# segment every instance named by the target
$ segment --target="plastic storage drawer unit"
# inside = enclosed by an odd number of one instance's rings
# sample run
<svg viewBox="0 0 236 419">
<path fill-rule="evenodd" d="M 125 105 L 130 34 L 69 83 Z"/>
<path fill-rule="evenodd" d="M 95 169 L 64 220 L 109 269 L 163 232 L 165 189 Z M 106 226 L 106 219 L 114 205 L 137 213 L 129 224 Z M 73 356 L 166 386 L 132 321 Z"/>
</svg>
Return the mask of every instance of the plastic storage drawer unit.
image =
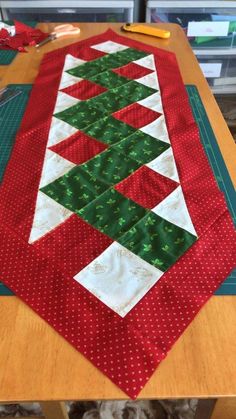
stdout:
<svg viewBox="0 0 236 419">
<path fill-rule="evenodd" d="M 148 0 L 146 10 L 146 22 L 167 22 L 176 23 L 182 26 L 186 33 L 193 48 L 201 49 L 208 48 L 232 48 L 236 47 L 236 1 L 212 1 L 200 1 L 202 0 L 190 1 L 183 0 L 177 1 L 167 0 L 163 1 Z"/>
<path fill-rule="evenodd" d="M 218 55 L 211 56 L 204 55 L 200 56 L 197 56 L 199 64 L 203 72 L 203 73 L 212 89 L 213 93 L 232 93 L 236 94 L 236 56 L 228 55 L 223 55 Z"/>
<path fill-rule="evenodd" d="M 41 0 L 4 0 L 0 2 L 3 20 L 10 20 L 14 19 L 27 21 L 48 22 L 129 22 L 133 22 L 133 16 L 134 0 L 104 0 L 100 1 L 96 0 L 89 0 L 85 1 L 77 0 Z"/>
</svg>

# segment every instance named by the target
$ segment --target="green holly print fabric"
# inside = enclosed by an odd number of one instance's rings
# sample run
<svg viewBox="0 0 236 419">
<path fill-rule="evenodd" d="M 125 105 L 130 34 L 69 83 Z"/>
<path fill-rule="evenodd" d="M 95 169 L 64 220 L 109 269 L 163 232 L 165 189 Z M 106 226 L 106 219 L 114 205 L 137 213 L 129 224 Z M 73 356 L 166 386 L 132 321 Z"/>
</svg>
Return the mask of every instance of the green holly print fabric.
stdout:
<svg viewBox="0 0 236 419">
<path fill-rule="evenodd" d="M 136 130 L 130 126 L 118 120 L 111 116 L 109 116 L 95 122 L 89 126 L 82 129 L 82 131 L 88 135 L 97 139 L 107 144 L 111 145 L 116 143 L 136 132 Z"/>
<path fill-rule="evenodd" d="M 129 105 L 130 103 L 130 99 L 128 98 L 118 96 L 114 93 L 112 91 L 108 91 L 101 94 L 95 97 L 90 99 L 87 101 L 89 104 L 97 109 L 101 109 L 104 113 L 108 115 Z"/>
<path fill-rule="evenodd" d="M 150 54 L 145 52 L 144 51 L 132 48 L 128 48 L 126 49 L 121 51 L 116 54 L 119 54 L 121 59 L 123 62 L 125 61 L 124 65 L 130 62 L 130 61 L 134 61 L 142 58 Z M 114 57 L 114 54 L 113 55 Z"/>
<path fill-rule="evenodd" d="M 127 156 L 140 163 L 141 164 L 145 164 L 153 160 L 170 147 L 170 145 L 160 140 L 158 140 L 143 132 L 138 130 L 131 135 L 127 138 L 124 139 L 114 146 L 117 152 L 121 152 Z"/>
<path fill-rule="evenodd" d="M 136 224 L 125 234 L 118 239 L 119 243 L 140 257 L 164 272 L 172 265 L 173 265 L 178 258 L 196 241 L 196 237 L 185 230 L 169 222 L 150 211 L 149 213 Z"/>
<path fill-rule="evenodd" d="M 82 101 L 54 115 L 56 117 L 76 128 L 82 130 L 86 127 L 108 115 L 131 104 L 136 101 L 143 99 L 153 93 L 151 88 L 132 81 L 119 87 L 103 93 L 95 97 L 85 101 Z"/>
<path fill-rule="evenodd" d="M 127 198 L 112 188 L 111 188 L 95 200 L 82 209 L 77 211 L 77 214 L 90 224 L 110 237 L 117 240 L 146 214 L 146 209 L 140 206 L 131 200 Z"/>
<path fill-rule="evenodd" d="M 119 153 L 111 147 L 91 159 L 87 162 L 72 169 L 63 176 L 41 189 L 46 194 L 73 212 L 83 207 L 92 201 L 105 191 L 111 186 L 115 185 L 135 171 L 140 165 L 139 163 L 126 156 Z"/>
<path fill-rule="evenodd" d="M 126 78 L 121 76 L 114 72 L 110 70 L 109 70 L 101 73 L 90 78 L 89 79 L 89 80 L 106 88 L 110 89 L 121 86 L 129 82 L 130 81 Z"/>
<path fill-rule="evenodd" d="M 154 92 L 154 90 L 148 87 L 135 82 L 131 82 L 126 79 L 126 83 L 124 83 L 118 88 L 113 88 L 108 91 L 101 94 L 88 100 L 87 101 L 88 105 L 96 107 L 96 109 L 102 109 L 103 113 L 110 114 L 123 108 L 133 103 L 137 100 L 140 100 L 145 98 Z M 108 87 L 108 85 L 106 86 L 103 82 L 103 86 Z M 97 79 L 95 82 L 99 84 Z M 102 73 L 100 76 L 106 73 Z"/>
<path fill-rule="evenodd" d="M 109 69 L 117 68 L 126 64 L 132 61 L 137 60 L 144 57 L 148 55 L 147 53 L 131 48 L 127 48 L 126 50 L 120 51 L 115 53 L 109 54 L 95 60 L 87 62 L 83 64 L 68 71 L 68 73 L 74 76 L 84 78 L 86 79 L 97 75 Z"/>
<path fill-rule="evenodd" d="M 108 188 L 107 184 L 97 179 L 81 167 L 81 166 L 77 166 L 72 169 L 67 173 L 58 179 L 46 186 L 41 189 L 47 195 L 65 207 L 74 212 L 88 204 L 95 199 L 101 194 Z"/>
<path fill-rule="evenodd" d="M 81 165 L 81 168 L 91 175 L 96 183 L 96 180 L 106 183 L 110 186 L 118 183 L 122 180 L 127 177 L 141 166 L 139 165 L 141 164 L 127 156 L 117 152 L 116 150 L 111 147 L 99 154 L 94 157 L 87 162 Z"/>
<path fill-rule="evenodd" d="M 138 82 L 132 80 L 132 81 L 123 85 L 122 86 L 113 88 L 111 91 L 121 97 L 124 97 L 130 101 L 130 104 L 136 102 L 137 102 L 157 92 L 157 90 L 152 88 L 148 86 L 146 86 Z"/>
<path fill-rule="evenodd" d="M 95 107 L 89 104 L 88 101 L 81 101 L 75 105 L 63 111 L 56 114 L 54 115 L 59 119 L 60 119 L 74 127 L 78 129 L 81 129 L 93 123 L 94 121 L 99 119 L 103 117 L 106 113 L 104 110 L 98 109 Z"/>
</svg>

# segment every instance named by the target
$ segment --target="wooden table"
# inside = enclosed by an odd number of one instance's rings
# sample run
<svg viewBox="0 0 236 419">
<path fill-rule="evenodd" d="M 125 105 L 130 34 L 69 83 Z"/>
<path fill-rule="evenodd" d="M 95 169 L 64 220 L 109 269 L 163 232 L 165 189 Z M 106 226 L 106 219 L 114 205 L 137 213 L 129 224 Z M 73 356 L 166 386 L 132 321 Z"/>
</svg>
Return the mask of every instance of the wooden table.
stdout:
<svg viewBox="0 0 236 419">
<path fill-rule="evenodd" d="M 16 297 L 0 297 L 0 402 L 61 400 L 124 399 L 128 397 L 29 308 Z M 156 371 L 139 396 L 139 399 L 196 397 L 200 398 L 236 396 L 236 298 L 232 296 L 214 296 L 204 307 L 174 346 L 167 357 Z M 170 40 L 160 40 L 156 38 L 134 34 L 123 33 L 123 35 L 176 53 L 184 83 L 197 85 L 199 91 L 218 141 L 222 153 L 233 181 L 236 186 L 235 157 L 235 144 L 193 53 L 181 28 L 173 24 L 164 24 L 163 27 L 171 31 Z M 28 54 L 19 54 L 10 66 L 0 68 L 0 82 L 3 86 L 9 83 L 33 83 L 43 54 L 52 50 L 105 31 L 109 27 L 120 33 L 120 24 L 92 23 L 80 23 L 81 33 L 79 37 L 72 37 L 54 41 L 46 45 L 39 51 L 31 47 Z M 53 24 L 41 24 L 40 28 L 45 31 L 53 30 Z M 218 417 L 216 412 L 214 418 L 226 419 L 224 415 Z M 226 417 L 232 419 L 233 415 Z"/>
</svg>

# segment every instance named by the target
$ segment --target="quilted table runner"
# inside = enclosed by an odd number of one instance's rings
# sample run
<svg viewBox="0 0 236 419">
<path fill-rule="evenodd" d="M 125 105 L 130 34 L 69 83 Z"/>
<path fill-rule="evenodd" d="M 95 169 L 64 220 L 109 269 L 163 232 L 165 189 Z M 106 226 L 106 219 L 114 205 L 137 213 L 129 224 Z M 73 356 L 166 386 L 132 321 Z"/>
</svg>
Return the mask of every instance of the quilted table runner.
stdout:
<svg viewBox="0 0 236 419">
<path fill-rule="evenodd" d="M 49 53 L 44 56 L 0 191 L 0 279 L 13 291 L 132 398 L 136 397 L 163 358 L 200 309 L 234 267 L 235 247 L 234 228 L 222 194 L 218 188 L 203 149 L 174 54 L 119 36 L 110 30 L 103 34 Z"/>
</svg>

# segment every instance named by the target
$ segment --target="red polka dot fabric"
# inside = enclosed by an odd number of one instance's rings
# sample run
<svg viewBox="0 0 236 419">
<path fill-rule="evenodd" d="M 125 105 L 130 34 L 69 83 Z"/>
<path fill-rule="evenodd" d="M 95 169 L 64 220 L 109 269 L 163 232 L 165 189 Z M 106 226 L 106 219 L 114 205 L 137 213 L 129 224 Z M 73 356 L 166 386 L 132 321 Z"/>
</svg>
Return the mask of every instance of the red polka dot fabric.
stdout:
<svg viewBox="0 0 236 419">
<path fill-rule="evenodd" d="M 51 233 L 44 236 L 40 241 L 36 242 L 34 247 L 40 251 L 44 251 L 49 254 L 54 259 L 55 263 L 62 267 L 69 275 L 73 276 L 80 271 L 104 251 L 107 247 L 111 245 L 113 241 L 107 236 L 101 233 L 83 220 L 75 215 L 72 215 L 68 220 L 64 222 L 60 228 L 54 229 Z"/>
<path fill-rule="evenodd" d="M 146 68 L 143 67 L 133 62 L 119 68 L 113 69 L 114 72 L 122 76 L 132 79 L 138 79 L 143 77 L 153 72 L 153 70 Z"/>
<path fill-rule="evenodd" d="M 113 113 L 113 117 L 130 125 L 133 127 L 138 129 L 143 127 L 147 125 L 157 119 L 161 114 L 137 103 L 136 103 L 123 108 L 123 109 Z"/>
<path fill-rule="evenodd" d="M 136 171 L 131 175 L 127 178 L 115 186 L 115 189 L 127 197 L 131 199 L 146 208 L 151 209 L 153 208 L 175 189 L 178 185 L 176 182 L 166 177 L 159 174 L 146 166 L 142 166 L 141 168 Z"/>
<path fill-rule="evenodd" d="M 62 92 L 66 93 L 71 96 L 81 100 L 85 100 L 91 98 L 100 94 L 106 91 L 107 91 L 107 89 L 92 82 L 88 80 L 83 80 L 71 86 L 65 88 L 61 90 Z"/>
<path fill-rule="evenodd" d="M 68 160 L 76 164 L 81 164 L 85 162 L 101 152 L 107 148 L 107 145 L 98 141 L 82 132 L 78 131 L 73 135 L 68 138 L 52 147 L 50 149 L 63 157 Z"/>
<path fill-rule="evenodd" d="M 203 306 L 231 271 L 235 263 L 235 234 L 232 222 L 223 197 L 217 186 L 200 142 L 199 134 L 195 124 L 175 56 L 171 53 L 148 46 L 108 31 L 100 35 L 45 55 L 41 65 L 17 139 L 13 154 L 8 166 L 0 191 L 0 270 L 1 280 L 35 311 L 131 398 L 135 398 L 176 341 Z M 185 200 L 199 238 L 189 249 L 160 279 L 128 314 L 123 318 L 110 309 L 84 287 L 74 280 L 72 276 L 112 245 L 112 240 L 73 214 L 64 222 L 33 244 L 28 243 L 32 224 L 50 126 L 66 53 L 88 61 L 105 55 L 91 46 L 108 40 L 154 54 L 168 131 Z M 147 173 L 140 172 L 140 178 L 130 178 L 129 182 L 119 186 L 134 196 L 136 191 L 150 174 L 149 168 Z M 153 203 L 145 192 L 140 194 L 140 198 L 149 208 Z"/>
</svg>

